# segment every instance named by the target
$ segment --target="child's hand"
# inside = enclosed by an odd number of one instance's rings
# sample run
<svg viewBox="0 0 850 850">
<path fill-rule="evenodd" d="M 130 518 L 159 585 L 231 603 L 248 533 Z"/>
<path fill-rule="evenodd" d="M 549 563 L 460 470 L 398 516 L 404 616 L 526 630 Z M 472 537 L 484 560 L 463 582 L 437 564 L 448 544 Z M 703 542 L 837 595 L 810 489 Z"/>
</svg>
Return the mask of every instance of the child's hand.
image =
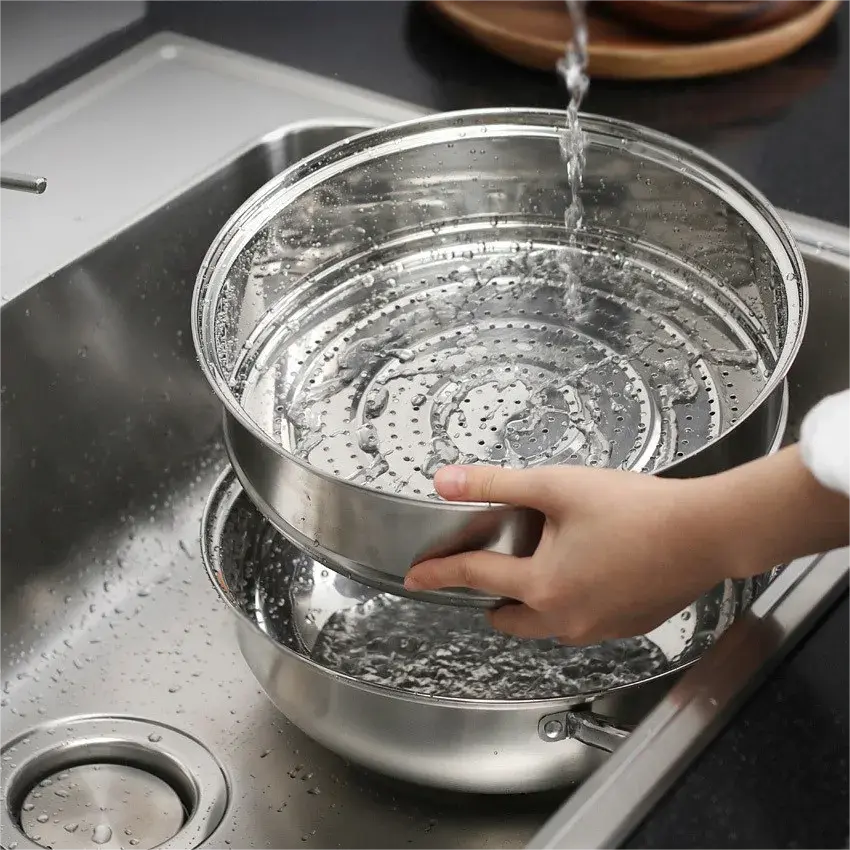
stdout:
<svg viewBox="0 0 850 850">
<path fill-rule="evenodd" d="M 503 632 L 526 638 L 557 637 L 573 645 L 647 633 L 725 578 L 751 576 L 793 557 L 847 544 L 847 499 L 820 486 L 801 463 L 796 446 L 775 455 L 708 479 L 676 480 L 629 472 L 570 467 L 546 467 L 524 470 L 483 467 L 448 467 L 436 476 L 437 491 L 448 500 L 507 503 L 535 508 L 547 516 L 542 537 L 534 556 L 523 559 L 487 552 L 473 552 L 418 564 L 409 571 L 405 584 L 411 590 L 466 587 L 518 600 L 491 613 L 492 625 Z"/>
<path fill-rule="evenodd" d="M 572 645 L 646 633 L 698 597 L 732 571 L 719 552 L 706 553 L 698 518 L 700 508 L 693 482 L 666 480 L 630 472 L 557 467 L 522 470 L 482 467 L 452 467 L 441 470 L 435 479 L 438 492 L 446 499 L 482 502 L 501 502 L 535 508 L 547 516 L 540 543 L 533 557 L 522 559 L 486 552 L 474 552 L 419 564 L 407 575 L 406 588 L 468 587 L 518 600 L 524 604 L 506 605 L 490 615 L 495 628 L 523 638 L 558 637 Z"/>
</svg>

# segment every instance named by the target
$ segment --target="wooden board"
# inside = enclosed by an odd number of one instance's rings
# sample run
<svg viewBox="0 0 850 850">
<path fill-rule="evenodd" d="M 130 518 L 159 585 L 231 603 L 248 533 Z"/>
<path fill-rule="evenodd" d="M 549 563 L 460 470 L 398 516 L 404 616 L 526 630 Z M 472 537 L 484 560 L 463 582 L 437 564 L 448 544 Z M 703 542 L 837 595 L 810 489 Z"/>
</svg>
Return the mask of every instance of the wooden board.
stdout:
<svg viewBox="0 0 850 850">
<path fill-rule="evenodd" d="M 749 22 L 742 31 L 699 41 L 694 35 L 659 34 L 615 14 L 602 2 L 588 2 L 589 50 L 589 71 L 594 77 L 614 79 L 662 79 L 704 77 L 740 71 L 766 64 L 796 51 L 822 31 L 838 10 L 842 0 L 820 0 L 796 4 L 797 15 L 773 21 L 755 30 Z M 556 0 L 430 0 L 432 7 L 478 44 L 520 65 L 543 70 L 553 70 L 570 37 L 571 25 L 564 3 Z"/>
<path fill-rule="evenodd" d="M 650 27 L 664 35 L 688 36 L 692 39 L 704 41 L 722 36 L 738 36 L 770 27 L 801 15 L 806 8 L 811 6 L 811 0 L 721 0 L 717 2 L 709 0 L 616 0 L 605 0 L 606 5 L 620 17 Z"/>
</svg>

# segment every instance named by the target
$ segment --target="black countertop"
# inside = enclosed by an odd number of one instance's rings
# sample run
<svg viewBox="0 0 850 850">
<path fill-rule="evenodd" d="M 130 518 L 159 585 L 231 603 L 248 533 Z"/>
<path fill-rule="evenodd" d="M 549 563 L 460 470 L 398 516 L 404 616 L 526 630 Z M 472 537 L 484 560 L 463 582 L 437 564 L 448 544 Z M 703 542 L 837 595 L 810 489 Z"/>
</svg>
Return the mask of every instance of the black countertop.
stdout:
<svg viewBox="0 0 850 850">
<path fill-rule="evenodd" d="M 847 594 L 737 715 L 631 837 L 627 847 L 848 847 L 848 670 L 850 659 Z M 564 108 L 564 94 L 555 75 L 521 69 L 490 55 L 451 32 L 424 7 L 403 2 L 154 2 L 145 21 L 77 56 L 3 96 L 0 107 L 4 119 L 149 34 L 167 29 L 324 75 L 438 110 L 513 105 Z M 585 109 L 641 123 L 677 136 L 714 154 L 762 190 L 776 205 L 846 225 L 850 222 L 848 198 L 848 68 L 850 64 L 850 6 L 844 4 L 833 24 L 813 42 L 793 56 L 765 68 L 716 79 L 662 83 L 617 83 L 593 80 Z"/>
<path fill-rule="evenodd" d="M 43 93 L 65 82 L 146 33 L 167 29 L 351 83 L 438 110 L 496 106 L 565 107 L 564 93 L 556 75 L 521 69 L 478 48 L 445 27 L 427 7 L 405 2 L 206 2 L 152 1 L 146 22 L 115 38 L 2 97 L 2 115 L 5 119 Z M 761 189 L 776 205 L 848 225 L 848 66 L 850 58 L 850 11 L 845 4 L 832 24 L 817 39 L 791 57 L 761 69 L 715 79 L 650 83 L 592 81 L 585 109 L 629 120 L 678 136 L 714 154 Z"/>
<path fill-rule="evenodd" d="M 848 825 L 848 707 L 848 622 L 850 603 L 846 594 L 807 639 L 801 643 L 684 774 L 624 846 L 635 848 L 847 848 L 850 832 Z"/>
</svg>

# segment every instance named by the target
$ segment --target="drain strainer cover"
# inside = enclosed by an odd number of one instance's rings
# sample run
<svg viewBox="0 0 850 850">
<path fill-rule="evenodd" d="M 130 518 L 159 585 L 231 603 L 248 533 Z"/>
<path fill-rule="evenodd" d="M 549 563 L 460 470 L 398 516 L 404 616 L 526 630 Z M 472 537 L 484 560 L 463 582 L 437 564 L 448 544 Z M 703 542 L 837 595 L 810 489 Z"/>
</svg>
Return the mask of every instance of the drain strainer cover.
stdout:
<svg viewBox="0 0 850 850">
<path fill-rule="evenodd" d="M 36 850 L 42 848 L 123 848 L 127 850 L 194 848 L 209 838 L 222 820 L 228 801 L 228 785 L 218 761 L 198 740 L 170 726 L 132 717 L 88 716 L 49 723 L 18 736 L 3 747 L 2 801 L 2 845 L 5 850 Z"/>
<path fill-rule="evenodd" d="M 27 795 L 21 808 L 20 820 L 23 832 L 39 845 L 49 848 L 90 848 L 94 845 L 105 848 L 136 848 L 146 850 L 157 847 L 175 836 L 186 821 L 186 811 L 179 795 L 168 782 L 144 770 L 124 765 L 106 763 L 81 765 L 60 771 L 40 781 Z"/>
</svg>

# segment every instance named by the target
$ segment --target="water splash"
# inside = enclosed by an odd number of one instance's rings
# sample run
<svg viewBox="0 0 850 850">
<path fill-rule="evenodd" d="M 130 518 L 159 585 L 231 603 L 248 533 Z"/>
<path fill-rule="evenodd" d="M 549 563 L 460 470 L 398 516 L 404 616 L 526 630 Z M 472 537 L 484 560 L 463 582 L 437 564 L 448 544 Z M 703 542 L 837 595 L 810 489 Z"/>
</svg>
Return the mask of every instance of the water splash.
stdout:
<svg viewBox="0 0 850 850">
<path fill-rule="evenodd" d="M 363 681 L 430 696 L 448 696 L 480 700 L 557 698 L 587 689 L 615 687 L 665 670 L 668 662 L 663 653 L 646 637 L 615 641 L 588 648 L 563 647 L 556 640 L 522 641 L 493 631 L 482 612 L 435 606 L 383 595 L 335 615 L 324 625 L 311 655 L 321 665 Z"/>
</svg>

